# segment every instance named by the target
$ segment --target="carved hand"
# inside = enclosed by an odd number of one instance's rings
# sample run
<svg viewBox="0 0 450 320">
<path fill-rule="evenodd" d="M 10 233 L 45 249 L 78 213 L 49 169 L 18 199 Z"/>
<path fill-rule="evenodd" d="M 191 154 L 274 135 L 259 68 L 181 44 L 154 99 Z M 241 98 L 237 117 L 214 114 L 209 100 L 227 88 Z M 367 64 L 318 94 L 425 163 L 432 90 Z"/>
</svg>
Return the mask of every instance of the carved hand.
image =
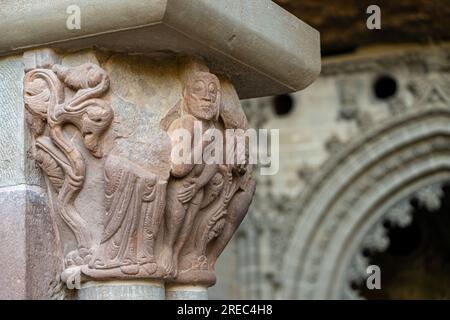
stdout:
<svg viewBox="0 0 450 320">
<path fill-rule="evenodd" d="M 178 192 L 178 198 L 182 203 L 186 203 L 190 201 L 196 193 L 199 190 L 197 190 L 195 181 L 189 181 L 184 184 L 182 189 Z"/>
</svg>

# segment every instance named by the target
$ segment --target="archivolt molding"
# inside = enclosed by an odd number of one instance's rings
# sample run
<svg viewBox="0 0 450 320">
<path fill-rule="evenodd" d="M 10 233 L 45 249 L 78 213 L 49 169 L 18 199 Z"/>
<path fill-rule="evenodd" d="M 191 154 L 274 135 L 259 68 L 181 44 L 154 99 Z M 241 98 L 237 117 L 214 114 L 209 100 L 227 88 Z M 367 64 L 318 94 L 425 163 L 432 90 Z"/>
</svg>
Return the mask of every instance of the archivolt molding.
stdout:
<svg viewBox="0 0 450 320">
<path fill-rule="evenodd" d="M 241 282 L 246 283 L 242 288 L 244 296 L 249 299 L 272 299 L 280 297 L 284 275 L 279 271 L 282 265 L 282 261 L 287 249 L 289 241 L 289 237 L 295 224 L 298 210 L 298 204 L 295 200 L 285 196 L 277 196 L 272 193 L 269 188 L 268 192 L 264 192 L 256 193 L 253 204 L 249 210 L 249 214 L 236 234 L 236 238 L 239 268 L 239 277 Z M 264 190 L 263 186 L 259 186 Z"/>
<path fill-rule="evenodd" d="M 359 139 L 345 146 L 338 154 L 323 165 L 299 200 L 301 206 L 298 220 L 283 261 L 286 298 L 333 298 L 352 297 L 351 293 L 347 294 L 341 284 L 345 284 L 361 275 L 361 266 L 356 273 L 351 271 L 351 259 L 366 246 L 374 250 L 383 250 L 388 244 L 383 230 L 378 223 L 386 219 L 403 225 L 408 223 L 408 208 L 403 201 L 416 194 L 432 207 L 437 205 L 436 197 L 423 197 L 427 192 L 425 188 L 448 178 L 450 170 L 450 111 L 445 103 L 441 100 L 433 105 L 428 103 L 421 109 L 414 108 L 408 113 L 395 118 L 381 126 L 368 131 Z M 364 263 L 355 261 L 352 268 Z"/>
<path fill-rule="evenodd" d="M 438 210 L 441 205 L 441 198 L 443 194 L 442 186 L 443 182 L 447 182 L 450 178 L 450 174 L 439 174 L 430 178 L 426 179 L 418 184 L 419 190 L 415 192 L 408 189 L 409 194 L 403 193 L 405 199 L 390 208 L 383 206 L 379 209 L 380 213 L 376 215 L 381 217 L 375 223 L 364 237 L 346 270 L 344 282 L 340 283 L 339 292 L 339 297 L 347 299 L 362 299 L 358 291 L 352 288 L 352 284 L 359 284 L 367 279 L 367 268 L 369 265 L 369 259 L 364 253 L 366 252 L 371 254 L 377 252 L 381 252 L 387 249 L 390 243 L 390 240 L 387 234 L 386 222 L 390 226 L 407 227 L 412 221 L 412 214 L 413 208 L 409 202 L 413 199 L 417 199 L 419 203 L 430 211 Z"/>
<path fill-rule="evenodd" d="M 323 274 L 330 274 L 330 269 L 335 269 L 336 262 L 321 262 L 328 253 L 327 245 L 333 244 L 333 235 L 342 232 L 351 216 L 356 216 L 364 202 L 370 203 L 370 197 L 381 197 L 377 206 L 385 209 L 374 222 L 365 224 L 367 239 L 360 235 L 346 262 L 348 273 L 343 273 L 338 280 L 327 280 L 348 284 L 365 276 L 365 259 L 356 253 L 367 248 L 374 251 L 384 249 L 389 245 L 381 221 L 390 220 L 392 224 L 405 225 L 409 224 L 408 201 L 412 196 L 423 197 L 430 207 L 439 206 L 439 193 L 429 191 L 437 183 L 446 177 L 448 133 L 448 107 L 450 103 L 450 79 L 448 75 L 449 52 L 447 46 L 435 49 L 431 56 L 428 51 L 403 51 L 378 58 L 370 57 L 346 61 L 329 61 L 324 64 L 322 76 L 335 77 L 341 105 L 340 121 L 355 121 L 359 136 L 343 142 L 337 135 L 330 136 L 324 147 L 329 153 L 329 159 L 319 167 L 300 166 L 299 175 L 307 187 L 296 197 L 276 196 L 269 180 L 258 177 L 259 189 L 250 215 L 239 232 L 238 249 L 248 254 L 250 262 L 242 266 L 242 270 L 256 270 L 256 276 L 243 271 L 248 280 L 252 298 L 262 297 L 262 292 L 269 290 L 272 294 L 266 297 L 310 298 L 330 296 L 325 281 L 319 281 Z M 408 75 L 402 83 L 400 93 L 385 101 L 388 112 L 380 119 L 375 120 L 369 110 L 360 108 L 360 83 L 357 76 L 363 73 L 371 76 L 384 73 L 386 69 L 393 70 L 404 76 L 406 70 Z M 267 99 L 245 101 L 245 109 L 251 123 L 256 127 L 262 127 L 272 117 L 270 105 L 271 101 Z M 347 286 L 337 289 L 335 297 L 359 298 Z M 389 189 L 389 183 L 397 182 L 397 187 Z M 338 78 L 343 74 L 350 74 L 355 77 Z M 253 250 L 244 249 L 244 243 Z M 268 250 L 262 247 L 270 242 Z M 319 270 L 319 266 L 324 267 L 325 271 Z M 383 207 L 389 201 L 390 207 Z M 414 180 L 422 182 L 415 185 Z M 355 256 L 355 262 L 349 262 Z M 402 189 L 409 190 L 403 194 Z"/>
<path fill-rule="evenodd" d="M 362 54 L 355 58 L 353 54 L 351 58 L 324 59 L 321 76 L 336 76 L 346 74 L 346 75 L 364 72 L 384 72 L 393 66 L 397 67 L 412 68 L 419 70 L 425 73 L 431 70 L 436 71 L 448 71 L 448 64 L 450 60 L 450 45 L 436 47 L 416 47 L 405 49 L 398 49 L 396 53 L 394 47 L 385 54 L 381 54 L 377 53 L 372 55 L 368 54 L 366 55 Z"/>
<path fill-rule="evenodd" d="M 437 208 L 440 204 L 439 184 L 448 179 L 448 167 L 450 80 L 448 75 L 449 47 L 438 47 L 433 50 L 413 50 L 381 55 L 324 62 L 322 77 L 335 77 L 341 108 L 338 120 L 355 121 L 358 137 L 350 137 L 344 141 L 336 135 L 331 135 L 324 146 L 330 157 L 319 167 L 301 166 L 298 174 L 306 186 L 296 197 L 275 194 L 270 179 L 258 178 L 259 188 L 249 216 L 239 232 L 238 253 L 246 263 L 241 265 L 243 280 L 249 287 L 246 297 L 257 298 L 264 297 L 264 292 L 272 292 L 265 298 L 320 298 L 333 297 L 360 298 L 351 289 L 350 283 L 366 276 L 367 259 L 361 254 L 364 250 L 383 251 L 389 244 L 382 222 L 387 221 L 394 225 L 405 226 L 410 222 L 409 201 L 413 196 L 430 208 Z M 361 107 L 361 77 L 373 77 L 384 73 L 391 69 L 393 77 L 398 73 L 401 84 L 398 94 L 384 101 L 388 112 L 382 113 L 382 119 L 374 119 L 371 109 Z M 245 110 L 251 123 L 256 127 L 263 127 L 272 116 L 271 99 L 246 100 Z"/>
</svg>

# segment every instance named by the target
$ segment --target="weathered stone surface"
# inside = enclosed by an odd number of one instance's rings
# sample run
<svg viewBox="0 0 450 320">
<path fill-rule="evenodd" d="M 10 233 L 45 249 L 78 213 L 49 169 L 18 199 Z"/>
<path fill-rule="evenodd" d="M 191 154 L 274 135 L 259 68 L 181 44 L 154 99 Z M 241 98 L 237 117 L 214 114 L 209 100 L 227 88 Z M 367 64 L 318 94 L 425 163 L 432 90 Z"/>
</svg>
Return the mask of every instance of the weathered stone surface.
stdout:
<svg viewBox="0 0 450 320">
<path fill-rule="evenodd" d="M 62 260 L 63 252 L 57 230 L 57 225 L 55 222 L 53 214 L 50 209 L 48 201 L 47 194 L 42 191 L 27 190 L 26 223 L 26 268 L 27 272 L 26 277 L 27 299 L 62 299 L 65 294 L 64 289 L 60 284 L 60 274 L 63 267 Z"/>
<path fill-rule="evenodd" d="M 210 73 L 206 64 L 184 56 L 177 59 L 134 57 L 118 54 L 108 56 L 101 52 L 88 50 L 59 57 L 37 51 L 26 53 L 27 65 L 35 66 L 26 73 L 24 80 L 24 99 L 28 129 L 32 137 L 31 156 L 43 172 L 48 190 L 54 224 L 58 225 L 57 234 L 64 252 L 64 270 L 60 277 L 69 289 L 79 288 L 89 281 L 154 279 L 172 285 L 201 285 L 205 288 L 215 283 L 214 265 L 216 261 L 240 224 L 250 204 L 256 185 L 251 177 L 252 166 L 246 157 L 248 150 L 238 157 L 246 162 L 226 162 L 228 155 L 225 149 L 218 163 L 205 163 L 207 148 L 213 141 L 195 138 L 194 126 L 203 125 L 202 134 L 208 129 L 214 129 L 226 139 L 225 129 L 247 129 L 248 125 L 235 90 L 228 79 Z M 184 129 L 189 135 L 190 143 L 196 151 L 201 145 L 201 162 L 177 162 L 177 154 L 170 152 L 178 145 L 178 129 Z M 83 289 L 83 296 L 104 295 L 100 289 Z M 219 145 L 220 149 L 234 141 L 223 140 Z M 106 296 L 112 294 L 108 288 Z M 183 150 L 190 155 L 193 151 Z"/>
<path fill-rule="evenodd" d="M 24 189 L 15 191 L 4 191 L 0 193 L 0 203 L 2 223 L 0 225 L 1 230 L 0 235 L 0 255 L 3 259 L 0 259 L 0 266 L 3 270 L 0 274 L 0 283 L 3 289 L 0 292 L 0 299 L 22 299 L 26 297 L 26 254 L 26 224 L 25 219 L 27 202 Z"/>
<path fill-rule="evenodd" d="M 252 177 L 253 163 L 249 163 L 250 148 L 241 133 L 250 127 L 238 99 L 297 91 L 304 88 L 314 81 L 320 71 L 319 33 L 270 1 L 148 0 L 139 2 L 107 1 L 80 1 L 76 4 L 64 1 L 6 1 L 0 12 L 0 25 L 5 36 L 0 39 L 0 56 L 23 51 L 23 71 L 17 69 L 16 59 L 10 67 L 8 58 L 4 59 L 7 77 L 1 83 L 9 82 L 7 99 L 13 100 L 5 114 L 15 120 L 1 131 L 7 142 L 10 127 L 18 139 L 17 149 L 6 150 L 0 159 L 12 163 L 3 174 L 11 179 L 17 171 L 20 178 L 3 184 L 40 184 L 40 174 L 30 168 L 39 167 L 48 197 L 40 199 L 28 194 L 18 219 L 26 227 L 17 237 L 25 241 L 25 276 L 27 280 L 24 296 L 46 298 L 69 298 L 66 289 L 80 289 L 78 298 L 109 299 L 116 297 L 164 299 L 162 284 L 168 286 L 168 298 L 206 298 L 206 288 L 215 284 L 215 263 L 241 223 L 253 198 L 255 183 Z M 181 149 L 187 156 L 187 162 L 179 162 L 180 129 L 188 133 L 188 149 Z M 80 27 L 70 28 L 67 22 L 78 10 Z M 196 138 L 197 125 L 204 126 Z M 41 256 L 46 262 L 40 264 L 36 257 Z M 224 135 L 236 130 L 235 136 Z M 149 280 L 159 283 L 139 283 Z"/>
<path fill-rule="evenodd" d="M 30 188 L 23 186 L 0 188 L 0 216 L 2 220 L 0 227 L 0 266 L 2 270 L 0 277 L 0 299 L 48 299 L 60 297 L 62 289 L 58 284 L 59 280 L 59 274 L 62 270 L 61 249 L 58 244 L 57 234 L 52 219 L 45 193 L 37 188 Z"/>
<path fill-rule="evenodd" d="M 182 53 L 206 58 L 212 73 L 225 74 L 229 76 L 240 97 L 245 98 L 278 94 L 300 90 L 313 82 L 320 72 L 320 44 L 318 32 L 302 22 L 270 0 L 244 1 L 224 0 L 220 1 L 198 0 L 194 1 L 176 0 L 150 0 L 129 2 L 104 0 L 97 0 L 95 5 L 86 0 L 76 2 L 81 14 L 81 29 L 70 30 L 65 26 L 69 15 L 66 10 L 73 2 L 64 0 L 56 3 L 51 1 L 8 1 L 2 5 L 0 12 L 0 26 L 3 31 L 3 36 L 0 40 L 0 55 L 44 46 L 58 48 L 76 50 L 95 47 L 110 51 L 171 56 Z M 275 52 L 278 59 L 272 59 Z M 27 24 L 19 23 L 26 20 Z"/>
<path fill-rule="evenodd" d="M 0 187 L 27 183 L 39 185 L 39 172 L 26 157 L 28 147 L 27 138 L 27 134 L 25 130 L 23 102 L 23 76 L 24 74 L 22 60 L 20 56 L 0 57 L 0 120 Z"/>
</svg>

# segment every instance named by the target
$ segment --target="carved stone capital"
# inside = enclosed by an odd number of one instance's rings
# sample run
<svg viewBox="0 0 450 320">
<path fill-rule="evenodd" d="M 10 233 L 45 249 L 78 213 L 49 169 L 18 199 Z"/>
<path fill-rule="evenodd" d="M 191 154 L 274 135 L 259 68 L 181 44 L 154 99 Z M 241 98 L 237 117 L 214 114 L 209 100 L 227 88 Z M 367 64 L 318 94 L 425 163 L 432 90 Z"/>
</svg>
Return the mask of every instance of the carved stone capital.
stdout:
<svg viewBox="0 0 450 320">
<path fill-rule="evenodd" d="M 10 243 L 0 248 L 9 269 L 0 279 L 0 286 L 8 286 L 11 278 L 17 276 L 20 297 L 59 297 L 77 295 L 79 299 L 98 298 L 157 298 L 206 297 L 206 288 L 215 282 L 214 267 L 216 260 L 244 217 L 255 189 L 249 149 L 236 150 L 237 164 L 177 163 L 172 154 L 177 141 L 175 129 L 191 130 L 193 123 L 199 121 L 207 131 L 213 128 L 221 134 L 228 129 L 247 129 L 247 122 L 239 100 L 288 93 L 304 89 L 317 78 L 321 68 L 319 32 L 269 0 L 250 1 L 238 0 L 144 0 L 140 1 L 80 0 L 73 5 L 62 0 L 54 3 L 18 0 L 2 4 L 0 23 L 4 36 L 0 38 L 0 67 L 2 75 L 2 117 L 8 120 L 0 130 L 0 186 L 37 186 L 44 199 L 38 208 L 49 212 L 51 227 L 41 228 L 28 221 L 29 211 L 22 209 L 20 220 L 28 235 L 11 236 L 7 231 L 17 229 L 16 220 L 5 221 L 1 227 L 12 244 L 20 236 L 25 253 L 18 252 L 10 262 Z M 41 239 L 56 239 L 44 248 L 53 259 L 44 259 L 34 235 L 35 228 L 45 235 Z M 218 144 L 217 140 L 199 144 L 186 140 L 196 150 Z M 38 291 L 29 293 L 38 281 Z M 10 267 L 20 265 L 20 272 Z M 29 283 L 30 275 L 38 280 Z"/>
<path fill-rule="evenodd" d="M 235 90 L 228 79 L 211 74 L 205 64 L 185 57 L 172 61 L 151 61 L 141 66 L 142 60 L 134 60 L 118 55 L 111 57 L 103 65 L 89 56 L 94 62 L 65 64 L 64 60 L 70 61 L 70 56 L 59 58 L 54 53 L 30 52 L 25 57 L 27 71 L 24 80 L 24 97 L 28 127 L 32 141 L 30 154 L 44 174 L 54 220 L 58 226 L 59 238 L 64 249 L 64 268 L 60 277 L 69 289 L 80 289 L 87 281 L 122 280 L 154 280 L 173 285 L 199 285 L 207 287 L 215 283 L 214 265 L 216 261 L 246 214 L 255 190 L 251 165 L 215 164 L 197 163 L 180 164 L 173 160 L 172 150 L 176 144 L 175 129 L 191 130 L 194 123 L 199 122 L 206 128 L 214 128 L 225 135 L 225 129 L 247 129 L 247 122 Z M 141 94 L 135 94 L 135 82 L 140 85 Z M 209 142 L 201 141 L 205 151 Z M 145 72 L 134 72 L 140 66 Z M 63 60 L 61 64 L 52 62 Z M 134 82 L 130 77 L 138 77 Z"/>
</svg>

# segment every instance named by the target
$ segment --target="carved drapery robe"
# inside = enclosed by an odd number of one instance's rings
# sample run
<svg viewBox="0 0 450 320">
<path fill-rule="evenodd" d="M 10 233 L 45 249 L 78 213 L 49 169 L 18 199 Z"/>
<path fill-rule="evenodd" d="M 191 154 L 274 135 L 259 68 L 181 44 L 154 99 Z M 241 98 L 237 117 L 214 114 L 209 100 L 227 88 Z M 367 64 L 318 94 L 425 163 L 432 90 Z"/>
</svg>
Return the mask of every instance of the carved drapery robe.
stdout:
<svg viewBox="0 0 450 320">
<path fill-rule="evenodd" d="M 106 210 L 104 222 L 104 231 L 100 245 L 95 254 L 93 259 L 89 265 L 90 269 L 96 269 L 96 271 L 86 270 L 87 275 L 100 276 L 113 276 L 120 277 L 128 275 L 151 276 L 157 271 L 157 266 L 154 251 L 155 242 L 164 209 L 164 202 L 167 182 L 160 179 L 158 175 L 140 167 L 124 158 L 111 154 L 105 162 L 105 198 Z"/>
</svg>

